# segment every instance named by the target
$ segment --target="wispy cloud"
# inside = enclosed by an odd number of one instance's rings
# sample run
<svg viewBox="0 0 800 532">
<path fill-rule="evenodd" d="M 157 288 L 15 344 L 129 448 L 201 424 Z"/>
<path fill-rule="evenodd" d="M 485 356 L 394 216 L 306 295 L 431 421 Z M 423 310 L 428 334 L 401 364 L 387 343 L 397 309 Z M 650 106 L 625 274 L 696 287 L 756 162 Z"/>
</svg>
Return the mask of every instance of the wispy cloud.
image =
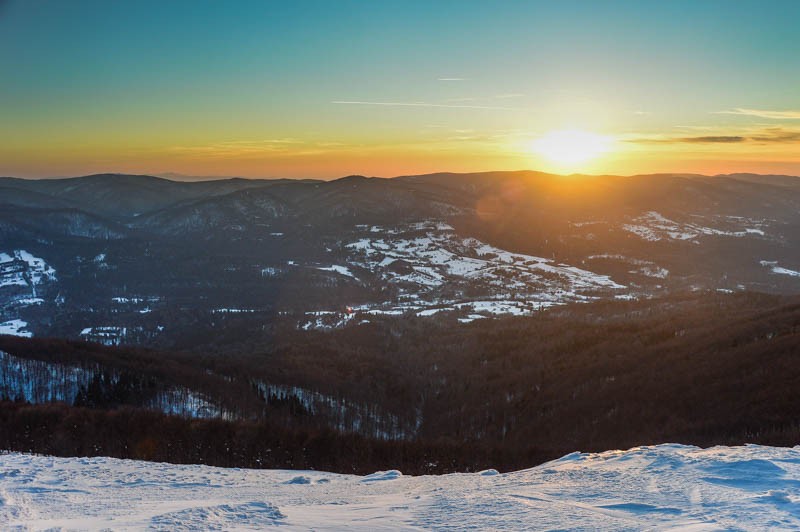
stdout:
<svg viewBox="0 0 800 532">
<path fill-rule="evenodd" d="M 220 144 L 228 145 L 257 146 L 269 145 L 302 144 L 306 142 L 302 140 L 294 138 L 279 138 L 275 139 L 253 140 L 243 140 L 225 141 Z"/>
<path fill-rule="evenodd" d="M 685 137 L 677 139 L 678 142 L 691 143 L 734 143 L 745 142 L 748 138 L 741 136 L 698 136 L 696 137 Z"/>
<path fill-rule="evenodd" d="M 677 126 L 672 126 L 677 129 L 681 129 L 697 131 L 709 131 L 715 129 L 711 126 L 705 126 L 685 125 L 675 125 Z"/>
<path fill-rule="evenodd" d="M 726 144 L 744 142 L 748 140 L 745 136 L 724 136 L 702 136 L 680 137 L 648 137 L 627 139 L 627 142 L 639 144 L 678 144 L 682 143 L 693 144 Z"/>
<path fill-rule="evenodd" d="M 718 135 L 684 136 L 645 137 L 628 139 L 627 142 L 643 144 L 725 144 L 748 143 L 766 144 L 771 143 L 789 143 L 800 142 L 800 131 L 792 130 L 788 130 L 781 128 L 769 128 L 759 131 L 735 135 Z"/>
<path fill-rule="evenodd" d="M 472 129 L 450 129 L 447 131 L 443 131 L 441 135 L 435 135 L 426 140 L 427 143 L 461 143 L 465 142 L 478 143 L 486 145 L 507 146 L 511 143 L 523 139 L 527 139 L 531 136 L 518 130 L 500 130 L 480 131 Z"/>
<path fill-rule="evenodd" d="M 527 96 L 523 93 L 501 93 L 503 94 L 498 94 L 494 96 L 494 98 L 499 99 L 506 99 L 517 98 Z"/>
<path fill-rule="evenodd" d="M 761 134 L 751 136 L 750 140 L 757 142 L 800 142 L 800 131 L 794 130 L 785 130 L 781 128 L 771 128 L 766 130 Z"/>
<path fill-rule="evenodd" d="M 519 108 L 495 106 L 473 105 L 442 104 L 423 102 L 391 102 L 369 101 L 344 101 L 339 100 L 330 102 L 333 104 L 342 105 L 356 105 L 379 106 L 411 107 L 432 108 L 451 108 L 501 110 L 510 111 L 522 110 Z"/>
<path fill-rule="evenodd" d="M 717 111 L 716 114 L 725 114 L 738 115 L 781 120 L 800 120 L 800 110 L 790 110 L 774 111 L 757 109 L 743 108 L 733 108 L 735 109 L 721 111 Z"/>
<path fill-rule="evenodd" d="M 169 147 L 167 151 L 177 155 L 196 156 L 211 158 L 258 158 L 268 156 L 291 156 L 321 154 L 346 145 L 338 142 L 310 142 L 292 138 L 278 138 L 280 139 L 256 140 L 232 140 L 200 145 Z"/>
</svg>

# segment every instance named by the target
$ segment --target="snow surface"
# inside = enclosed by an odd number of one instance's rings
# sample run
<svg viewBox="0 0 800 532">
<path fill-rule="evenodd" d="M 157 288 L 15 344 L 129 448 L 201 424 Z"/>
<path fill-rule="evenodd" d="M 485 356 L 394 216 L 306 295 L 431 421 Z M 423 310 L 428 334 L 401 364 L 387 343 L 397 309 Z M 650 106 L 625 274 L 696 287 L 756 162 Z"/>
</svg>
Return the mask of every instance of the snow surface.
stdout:
<svg viewBox="0 0 800 532">
<path fill-rule="evenodd" d="M 175 465 L 103 458 L 56 458 L 15 453 L 0 455 L 0 522 L 5 530 L 80 530 L 251 530 L 278 527 L 282 530 L 464 530 L 468 529 L 519 530 L 567 529 L 572 530 L 784 530 L 800 528 L 800 448 L 776 448 L 759 446 L 700 448 L 677 445 L 661 445 L 595 454 L 575 453 L 531 469 L 499 475 L 491 469 L 479 473 L 412 477 L 391 469 L 363 477 L 306 471 L 226 469 L 192 465 Z"/>
<path fill-rule="evenodd" d="M 299 324 L 299 328 L 303 330 L 329 330 L 343 327 L 359 316 L 368 315 L 399 316 L 410 314 L 420 317 L 430 317 L 443 312 L 468 311 L 473 312 L 467 317 L 458 318 L 459 323 L 468 323 L 477 319 L 499 316 L 528 316 L 553 306 L 559 305 L 559 301 L 530 299 L 520 300 L 481 300 L 461 302 L 445 301 L 429 301 L 417 300 L 418 304 L 409 304 L 376 308 L 369 304 L 358 306 L 350 307 L 348 311 L 322 310 L 305 312 Z M 564 293 L 559 290 L 555 290 L 552 297 L 558 297 Z M 434 307 L 427 307 L 422 305 L 438 305 Z M 364 323 L 363 320 L 356 323 Z"/>
<path fill-rule="evenodd" d="M 4 307 L 3 316 L 0 320 L 0 334 L 31 337 L 32 333 L 27 329 L 28 323 L 21 319 L 18 312 L 21 308 L 44 303 L 44 299 L 40 295 L 39 286 L 57 281 L 55 270 L 42 259 L 37 257 L 25 250 L 14 250 L 9 253 L 0 252 L 0 307 Z"/>
<path fill-rule="evenodd" d="M 327 271 L 338 273 L 345 276 L 355 278 L 355 275 L 351 272 L 349 268 L 344 266 L 338 265 L 333 265 L 325 267 L 317 267 L 318 270 Z"/>
<path fill-rule="evenodd" d="M 56 280 L 55 270 L 42 259 L 35 256 L 25 250 L 14 250 L 11 254 L 0 252 L 0 287 L 17 285 L 20 286 L 29 286 L 34 289 L 34 298 L 35 296 L 35 286 L 44 282 Z M 18 269 L 15 265 L 19 265 Z"/>
<path fill-rule="evenodd" d="M 800 277 L 800 272 L 777 266 L 772 268 L 772 272 L 776 274 L 788 275 L 791 276 L 796 277 Z"/>
<path fill-rule="evenodd" d="M 756 220 L 739 217 L 715 217 L 715 221 L 727 227 L 726 229 L 714 228 L 691 223 L 681 223 L 672 220 L 655 211 L 650 211 L 633 219 L 631 223 L 622 225 L 622 229 L 636 235 L 643 240 L 656 242 L 662 240 L 693 241 L 699 237 L 712 235 L 734 237 L 757 236 L 766 236 L 762 228 L 767 222 L 763 220 Z M 758 227 L 743 227 L 741 224 L 755 225 Z"/>
<path fill-rule="evenodd" d="M 32 337 L 32 333 L 27 330 L 28 323 L 19 319 L 15 319 L 0 323 L 0 335 L 7 335 L 25 337 Z"/>
<path fill-rule="evenodd" d="M 344 312 L 320 310 L 322 311 L 312 311 L 304 313 L 304 317 L 301 321 L 299 327 L 303 330 L 325 330 L 339 328 L 343 327 L 349 323 L 355 316 L 356 314 Z"/>
<path fill-rule="evenodd" d="M 422 222 L 388 227 L 376 226 L 359 226 L 363 231 L 342 246 L 347 266 L 337 264 L 310 266 L 318 270 L 330 272 L 355 279 L 375 278 L 398 287 L 398 296 L 392 300 L 349 306 L 347 311 L 326 309 L 309 310 L 298 323 L 298 328 L 326 330 L 343 327 L 358 317 L 369 315 L 399 316 L 409 314 L 427 318 L 443 312 L 471 311 L 476 318 L 458 317 L 461 323 L 498 315 L 529 315 L 555 305 L 587 301 L 618 294 L 628 288 L 613 281 L 610 277 L 548 259 L 500 249 L 470 237 L 461 237 L 448 223 L 430 220 Z M 649 263 L 651 276 L 665 276 L 669 273 Z"/>
<path fill-rule="evenodd" d="M 632 265 L 638 268 L 628 271 L 628 273 L 636 274 L 648 277 L 666 279 L 669 275 L 669 270 L 659 266 L 654 262 L 636 258 L 624 256 L 626 255 L 605 253 L 588 256 L 589 260 L 603 259 L 624 262 Z"/>
<path fill-rule="evenodd" d="M 453 282 L 484 283 L 496 290 L 513 291 L 537 295 L 533 299 L 551 299 L 554 291 L 560 288 L 559 302 L 582 299 L 581 292 L 604 290 L 618 290 L 626 287 L 616 283 L 607 276 L 563 264 L 555 264 L 549 259 L 503 250 L 477 240 L 458 236 L 450 225 L 442 222 L 428 221 L 415 224 L 382 229 L 379 236 L 371 234 L 345 245 L 352 255 L 350 262 L 375 273 L 388 282 L 410 287 L 412 293 L 437 288 Z M 399 262 L 405 264 L 405 271 L 394 271 L 389 268 Z"/>
<path fill-rule="evenodd" d="M 800 277 L 800 272 L 786 268 L 778 266 L 777 261 L 769 261 L 764 260 L 760 261 L 761 266 L 770 267 L 772 274 L 786 275 L 794 277 Z"/>
</svg>

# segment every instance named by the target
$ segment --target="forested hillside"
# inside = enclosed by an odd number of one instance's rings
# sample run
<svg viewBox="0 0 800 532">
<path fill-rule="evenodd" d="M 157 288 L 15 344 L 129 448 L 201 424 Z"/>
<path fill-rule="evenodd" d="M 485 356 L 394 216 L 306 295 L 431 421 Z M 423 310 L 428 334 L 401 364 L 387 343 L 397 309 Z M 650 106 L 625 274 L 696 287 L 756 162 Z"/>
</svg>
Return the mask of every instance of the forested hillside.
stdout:
<svg viewBox="0 0 800 532">
<path fill-rule="evenodd" d="M 28 382 L 3 383 L 2 448 L 67 455 L 96 454 L 186 462 L 273 467 L 309 467 L 351 471 L 403 465 L 407 471 L 449 471 L 493 466 L 510 469 L 525 467 L 574 450 L 589 451 L 671 441 L 708 445 L 750 442 L 790 446 L 800 441 L 800 389 L 800 301 L 775 295 L 705 293 L 641 301 L 576 304 L 530 317 L 481 320 L 455 327 L 456 318 L 387 318 L 328 332 L 299 330 L 289 325 L 258 335 L 244 321 L 240 330 L 231 322 L 227 330 L 241 341 L 210 342 L 186 352 L 160 352 L 56 340 L 0 337 L 0 348 Z M 60 404 L 50 404 L 41 390 L 42 375 L 51 375 L 56 388 L 77 368 L 100 376 L 77 385 L 78 393 L 53 397 Z M 35 375 L 39 395 L 25 395 Z"/>
</svg>

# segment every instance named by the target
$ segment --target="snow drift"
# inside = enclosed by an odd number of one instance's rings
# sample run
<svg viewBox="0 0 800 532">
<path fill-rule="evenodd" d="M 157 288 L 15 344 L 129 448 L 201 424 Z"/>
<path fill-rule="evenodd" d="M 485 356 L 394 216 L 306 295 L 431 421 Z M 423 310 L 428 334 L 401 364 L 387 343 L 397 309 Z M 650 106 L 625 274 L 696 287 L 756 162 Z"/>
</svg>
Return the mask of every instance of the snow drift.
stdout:
<svg viewBox="0 0 800 532">
<path fill-rule="evenodd" d="M 800 449 L 757 446 L 700 448 L 680 445 L 661 445 L 595 454 L 575 453 L 531 469 L 503 474 L 478 473 L 412 477 L 391 470 L 363 477 L 309 471 L 251 470 L 163 464 L 103 458 L 57 458 L 13 453 L 0 456 L 0 522 L 6 528 L 26 530 L 63 529 L 251 530 L 278 525 L 281 529 L 350 530 L 420 529 L 459 530 L 474 528 L 501 530 L 544 529 L 664 530 L 787 529 L 800 527 Z"/>
</svg>

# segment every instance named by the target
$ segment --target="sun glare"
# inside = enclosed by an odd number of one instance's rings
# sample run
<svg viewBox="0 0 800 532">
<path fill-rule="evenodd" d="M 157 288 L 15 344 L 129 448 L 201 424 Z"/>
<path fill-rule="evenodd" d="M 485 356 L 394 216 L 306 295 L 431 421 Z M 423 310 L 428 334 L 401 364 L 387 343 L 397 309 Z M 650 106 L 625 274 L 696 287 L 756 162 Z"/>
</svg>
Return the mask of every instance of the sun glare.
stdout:
<svg viewBox="0 0 800 532">
<path fill-rule="evenodd" d="M 579 130 L 563 130 L 550 132 L 532 143 L 532 150 L 556 165 L 567 168 L 574 168 L 593 160 L 610 150 L 612 142 L 611 138 L 593 133 Z"/>
</svg>

